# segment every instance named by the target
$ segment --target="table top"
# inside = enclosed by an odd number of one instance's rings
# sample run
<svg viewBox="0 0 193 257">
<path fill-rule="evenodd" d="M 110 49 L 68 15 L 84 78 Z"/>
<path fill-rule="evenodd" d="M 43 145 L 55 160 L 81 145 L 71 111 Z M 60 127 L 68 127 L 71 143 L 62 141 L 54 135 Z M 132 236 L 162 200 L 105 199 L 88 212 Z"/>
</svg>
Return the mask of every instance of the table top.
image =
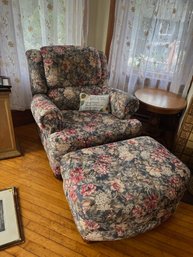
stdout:
<svg viewBox="0 0 193 257">
<path fill-rule="evenodd" d="M 11 86 L 0 86 L 0 92 L 10 92 L 11 90 Z"/>
<path fill-rule="evenodd" d="M 147 109 L 148 110 L 155 113 L 162 114 L 176 114 L 178 113 L 186 107 L 186 100 L 182 97 L 174 93 L 166 91 L 161 89 L 153 88 L 142 88 L 144 89 L 140 89 L 135 92 L 135 96 L 139 99 L 139 101 L 146 105 Z"/>
</svg>

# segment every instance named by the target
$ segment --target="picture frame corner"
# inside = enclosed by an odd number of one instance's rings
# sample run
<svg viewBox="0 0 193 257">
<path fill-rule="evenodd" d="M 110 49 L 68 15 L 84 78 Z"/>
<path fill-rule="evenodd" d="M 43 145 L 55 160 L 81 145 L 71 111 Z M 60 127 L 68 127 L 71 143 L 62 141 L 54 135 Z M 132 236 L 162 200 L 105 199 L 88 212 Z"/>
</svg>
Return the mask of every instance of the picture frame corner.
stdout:
<svg viewBox="0 0 193 257">
<path fill-rule="evenodd" d="M 0 189 L 0 231 L 2 234 L 2 242 L 0 245 L 0 251 L 5 249 L 5 248 L 17 245 L 25 242 L 24 230 L 23 229 L 21 215 L 20 211 L 19 196 L 19 191 L 17 187 L 13 186 L 13 187 L 6 188 L 4 189 Z M 11 232 L 12 234 L 14 230 L 15 235 L 10 234 Z M 10 215 L 7 213 L 10 212 Z M 11 217 L 13 217 L 13 221 L 12 219 Z M 13 239 L 8 239 L 11 238 Z"/>
</svg>

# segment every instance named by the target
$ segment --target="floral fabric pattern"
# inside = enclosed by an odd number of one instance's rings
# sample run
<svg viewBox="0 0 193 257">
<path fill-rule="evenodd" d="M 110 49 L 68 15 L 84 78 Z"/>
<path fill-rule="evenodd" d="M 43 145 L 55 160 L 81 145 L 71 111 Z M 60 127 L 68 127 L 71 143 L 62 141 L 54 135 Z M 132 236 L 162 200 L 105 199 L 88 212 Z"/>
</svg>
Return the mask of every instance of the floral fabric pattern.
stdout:
<svg viewBox="0 0 193 257">
<path fill-rule="evenodd" d="M 43 61 L 40 51 L 36 50 L 28 50 L 26 53 L 27 58 L 30 71 L 31 71 L 30 74 L 31 87 L 32 95 L 42 93 L 42 94 L 46 94 L 47 92 L 47 87 L 44 70 Z"/>
<path fill-rule="evenodd" d="M 33 116 L 41 131 L 44 133 L 44 131 L 51 133 L 55 132 L 56 131 L 60 131 L 63 127 L 64 126 L 62 113 L 49 99 L 49 98 L 44 95 L 38 94 L 33 97 L 33 100 L 31 104 L 31 109 Z"/>
<path fill-rule="evenodd" d="M 168 219 L 174 212 L 185 190 L 189 179 L 190 173 L 189 169 L 178 159 L 165 148 L 153 139 L 149 137 L 139 137 L 128 140 L 121 141 L 95 147 L 87 148 L 66 154 L 61 160 L 64 191 L 70 206 L 77 227 L 81 235 L 85 240 L 92 241 L 115 240 L 131 237 L 152 229 Z"/>
<path fill-rule="evenodd" d="M 115 141 L 130 138 L 139 135 L 141 131 L 141 124 L 138 120 L 130 119 L 130 115 L 138 109 L 138 99 L 129 97 L 123 93 L 119 92 L 119 98 L 112 98 L 113 102 L 108 105 L 116 105 L 115 100 L 119 101 L 118 105 L 122 106 L 121 111 L 116 111 L 122 115 L 112 115 L 115 110 L 105 114 L 101 114 L 94 112 L 79 112 L 80 102 L 80 94 L 83 93 L 89 95 L 109 95 L 113 90 L 107 86 L 108 78 L 107 60 L 103 53 L 91 47 L 84 48 L 71 45 L 62 46 L 46 46 L 41 48 L 41 50 L 30 50 L 26 52 L 29 65 L 29 70 L 31 78 L 31 84 L 33 95 L 31 106 L 32 113 L 37 124 L 40 130 L 40 136 L 48 157 L 55 176 L 61 179 L 60 168 L 61 164 L 59 160 L 67 153 L 81 148 L 93 146 Z M 124 121 L 120 119 L 116 117 L 125 117 Z"/>
<path fill-rule="evenodd" d="M 109 88 L 105 86 L 100 87 L 97 85 L 89 85 L 91 86 L 78 87 L 80 86 L 73 87 L 57 88 L 51 89 L 49 90 L 47 95 L 60 110 L 78 110 L 80 105 L 80 94 L 82 93 L 99 95 L 100 94 L 105 94 L 109 92 Z"/>
<path fill-rule="evenodd" d="M 139 107 L 139 101 L 134 97 L 130 95 L 128 95 L 128 93 L 123 92 L 119 90 L 112 90 L 110 94 L 111 111 L 113 115 L 114 115 L 118 118 L 122 119 L 126 117 L 126 116 L 129 117 L 137 111 Z"/>
<path fill-rule="evenodd" d="M 47 152 L 50 163 L 56 177 L 60 178 L 60 164 L 61 159 L 66 153 L 87 147 L 94 146 L 125 139 L 139 135 L 141 131 L 141 124 L 138 120 L 134 119 L 126 120 L 120 120 L 111 115 L 104 113 L 80 112 L 76 111 L 68 112 L 70 111 L 63 112 L 63 117 L 66 122 L 63 130 L 52 134 L 47 138 L 45 147 Z"/>
<path fill-rule="evenodd" d="M 109 78 L 109 74 L 110 76 L 108 68 L 107 59 L 103 52 L 102 51 L 98 51 L 100 59 L 101 65 L 101 77 L 102 81 L 107 81 Z"/>
<path fill-rule="evenodd" d="M 55 46 L 51 47 L 41 47 L 41 54 L 43 58 L 44 67 L 45 71 L 45 75 L 47 82 L 49 88 L 58 87 L 71 87 L 79 85 L 80 86 L 91 85 L 95 85 L 99 83 L 101 78 L 101 66 L 100 57 L 97 50 L 90 47 L 84 48 L 72 46 Z M 69 51 L 65 51 L 68 49 Z"/>
</svg>

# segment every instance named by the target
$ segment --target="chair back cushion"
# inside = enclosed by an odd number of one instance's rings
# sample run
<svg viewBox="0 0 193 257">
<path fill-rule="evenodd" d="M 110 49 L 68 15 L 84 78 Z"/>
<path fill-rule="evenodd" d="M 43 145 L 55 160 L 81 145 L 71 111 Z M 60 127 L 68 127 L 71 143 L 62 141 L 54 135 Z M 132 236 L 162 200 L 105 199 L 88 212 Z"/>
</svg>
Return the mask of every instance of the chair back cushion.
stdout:
<svg viewBox="0 0 193 257">
<path fill-rule="evenodd" d="M 106 94 L 108 91 L 106 84 L 108 78 L 107 61 L 105 56 L 102 52 L 90 47 L 84 47 L 86 48 L 70 45 L 66 45 L 62 46 L 45 46 L 40 49 L 40 51 L 36 50 L 30 50 L 26 53 L 30 69 L 31 81 L 32 90 L 33 94 L 38 93 L 46 93 L 51 100 L 62 110 L 79 110 L 80 100 L 79 96 L 81 92 L 89 94 Z"/>
<path fill-rule="evenodd" d="M 44 67 L 45 71 L 45 75 L 47 82 L 48 88 L 64 87 L 62 88 L 69 87 L 91 85 L 95 85 L 99 83 L 101 78 L 102 73 L 101 68 L 101 63 L 99 54 L 97 50 L 93 48 L 89 47 L 84 48 L 72 46 L 48 46 L 46 47 L 42 47 L 40 51 L 43 58 Z"/>
</svg>

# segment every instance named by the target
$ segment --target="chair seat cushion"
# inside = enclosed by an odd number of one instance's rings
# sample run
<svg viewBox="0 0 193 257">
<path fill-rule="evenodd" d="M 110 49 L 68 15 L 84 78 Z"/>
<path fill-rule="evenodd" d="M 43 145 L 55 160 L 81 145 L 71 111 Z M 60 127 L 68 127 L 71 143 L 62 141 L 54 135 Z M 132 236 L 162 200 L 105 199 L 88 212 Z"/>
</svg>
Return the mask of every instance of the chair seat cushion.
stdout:
<svg viewBox="0 0 193 257">
<path fill-rule="evenodd" d="M 79 149 L 99 145 L 106 143 L 120 140 L 135 136 L 139 134 L 141 130 L 141 124 L 138 120 L 134 119 L 124 120 L 120 120 L 111 114 L 94 112 L 65 111 L 63 111 L 63 118 L 65 122 L 65 128 L 61 131 L 54 133 L 49 136 L 45 142 L 45 147 L 49 158 L 50 164 L 57 178 L 60 174 L 60 160 L 64 154 Z"/>
<path fill-rule="evenodd" d="M 168 219 L 175 210 L 185 190 L 189 177 L 190 172 L 187 167 L 165 148 L 153 139 L 149 137 L 139 137 L 137 138 L 80 150 L 66 154 L 61 161 L 61 167 L 65 193 L 78 229 L 84 239 L 89 241 L 115 240 L 134 236 L 151 229 Z"/>
<path fill-rule="evenodd" d="M 93 130 L 97 131 L 98 130 L 102 130 L 106 131 L 108 127 L 115 126 L 115 125 L 119 126 L 120 132 L 120 134 L 122 134 L 123 128 L 123 126 L 129 126 L 131 130 L 131 136 L 138 135 L 141 130 L 142 127 L 141 122 L 135 119 L 121 120 L 109 113 L 102 113 L 98 112 L 90 111 L 81 112 L 76 110 L 69 110 L 67 111 L 62 111 L 63 117 L 65 121 L 65 128 L 82 128 L 82 130 L 89 131 Z M 112 130 L 111 128 L 110 131 Z"/>
</svg>

